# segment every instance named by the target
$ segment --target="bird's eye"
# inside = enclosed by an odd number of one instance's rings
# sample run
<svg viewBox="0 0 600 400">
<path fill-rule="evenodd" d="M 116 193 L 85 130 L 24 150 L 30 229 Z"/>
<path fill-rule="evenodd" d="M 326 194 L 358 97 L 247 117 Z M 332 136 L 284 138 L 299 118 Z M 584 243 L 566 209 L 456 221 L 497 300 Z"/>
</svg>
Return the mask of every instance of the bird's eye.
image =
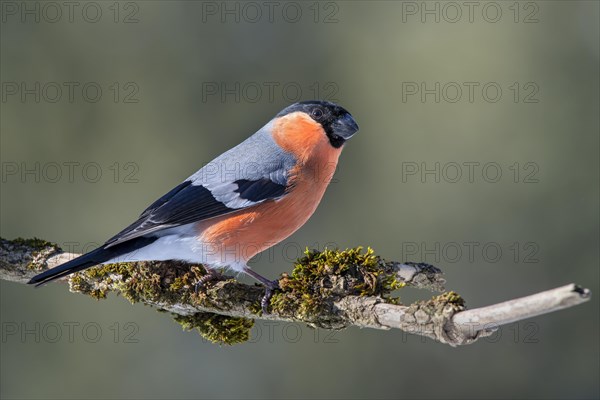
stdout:
<svg viewBox="0 0 600 400">
<path fill-rule="evenodd" d="M 320 119 L 323 115 L 323 111 L 319 108 L 313 108 L 311 112 L 311 116 L 316 119 Z"/>
</svg>

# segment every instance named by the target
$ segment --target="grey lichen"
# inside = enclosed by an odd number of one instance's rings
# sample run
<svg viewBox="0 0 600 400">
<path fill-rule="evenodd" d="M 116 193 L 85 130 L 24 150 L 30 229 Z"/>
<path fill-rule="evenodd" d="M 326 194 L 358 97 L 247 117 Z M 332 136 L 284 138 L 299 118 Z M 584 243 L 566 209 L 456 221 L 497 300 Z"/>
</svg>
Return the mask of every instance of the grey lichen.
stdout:
<svg viewBox="0 0 600 400">
<path fill-rule="evenodd" d="M 0 238 L 0 279 L 12 281 L 27 281 L 38 272 L 48 267 L 47 260 L 52 256 L 61 252 L 61 250 L 56 244 L 37 238 L 30 239 L 18 238 L 11 240 Z"/>
<path fill-rule="evenodd" d="M 406 325 L 412 327 L 419 327 L 420 331 L 414 333 L 429 337 L 440 342 L 456 346 L 457 338 L 448 330 L 452 327 L 448 324 L 452 319 L 453 315 L 465 309 L 465 301 L 461 296 L 454 292 L 450 291 L 425 301 L 418 301 L 410 305 L 406 311 L 403 320 Z"/>
</svg>

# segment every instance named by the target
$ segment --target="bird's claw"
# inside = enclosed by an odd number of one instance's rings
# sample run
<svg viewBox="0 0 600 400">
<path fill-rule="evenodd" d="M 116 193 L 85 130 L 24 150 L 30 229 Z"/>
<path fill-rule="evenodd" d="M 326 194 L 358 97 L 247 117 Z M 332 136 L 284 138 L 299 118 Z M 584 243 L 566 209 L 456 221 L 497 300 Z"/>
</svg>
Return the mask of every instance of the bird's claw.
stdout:
<svg viewBox="0 0 600 400">
<path fill-rule="evenodd" d="M 222 278 L 222 274 L 212 269 L 207 269 L 207 273 L 204 275 L 195 283 L 194 288 L 195 294 L 199 293 L 201 287 L 202 287 L 207 283 L 214 280 L 218 280 Z"/>
<path fill-rule="evenodd" d="M 269 304 L 274 291 L 279 288 L 279 284 L 277 279 L 273 281 L 272 282 L 271 280 L 269 284 L 265 284 L 265 293 L 261 300 L 261 305 L 262 311 L 264 315 L 268 315 L 269 314 L 268 309 Z"/>
</svg>

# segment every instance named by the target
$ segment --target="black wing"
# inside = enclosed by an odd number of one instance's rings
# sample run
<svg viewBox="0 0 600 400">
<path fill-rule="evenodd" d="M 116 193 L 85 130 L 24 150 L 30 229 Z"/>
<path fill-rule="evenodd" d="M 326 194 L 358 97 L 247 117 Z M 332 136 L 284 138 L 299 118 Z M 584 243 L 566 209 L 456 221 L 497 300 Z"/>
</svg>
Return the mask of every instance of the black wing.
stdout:
<svg viewBox="0 0 600 400">
<path fill-rule="evenodd" d="M 258 180 L 247 180 L 243 179 L 233 182 L 234 192 L 235 197 L 244 201 L 238 203 L 244 206 L 231 207 L 216 199 L 210 190 L 201 185 L 194 185 L 188 180 L 179 185 L 153 203 L 140 215 L 139 219 L 110 239 L 105 244 L 105 248 L 110 247 L 137 237 L 161 230 L 223 215 L 252 206 L 267 200 L 279 198 L 285 194 L 286 186 L 272 181 L 268 178 L 262 178 Z"/>
</svg>

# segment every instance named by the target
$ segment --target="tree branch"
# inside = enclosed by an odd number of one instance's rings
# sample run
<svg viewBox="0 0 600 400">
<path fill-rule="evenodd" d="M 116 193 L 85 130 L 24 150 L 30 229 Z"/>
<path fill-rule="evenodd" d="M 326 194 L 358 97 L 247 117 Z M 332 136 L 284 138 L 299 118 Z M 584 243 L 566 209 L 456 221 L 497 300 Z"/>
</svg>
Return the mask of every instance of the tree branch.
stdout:
<svg viewBox="0 0 600 400">
<path fill-rule="evenodd" d="M 573 284 L 521 298 L 485 307 L 467 310 L 461 297 L 453 292 L 446 292 L 427 301 L 420 301 L 407 306 L 398 304 L 398 299 L 391 296 L 392 291 L 406 286 L 443 292 L 445 282 L 439 269 L 427 264 L 387 262 L 374 255 L 369 248 L 365 253 L 360 248 L 341 251 L 309 252 L 297 262 L 291 275 L 284 273 L 279 281 L 281 289 L 272 296 L 269 315 L 262 315 L 260 304 L 264 291 L 262 286 L 241 284 L 229 276 L 209 283 L 196 294 L 194 285 L 206 272 L 203 267 L 176 262 L 146 262 L 103 265 L 69 277 L 70 291 L 87 294 L 99 299 L 112 290 L 134 302 L 141 302 L 175 314 L 177 321 L 187 328 L 198 328 L 201 334 L 216 342 L 231 344 L 248 340 L 253 319 L 260 319 L 302 322 L 314 327 L 329 329 L 341 329 L 351 326 L 385 329 L 396 328 L 454 346 L 472 343 L 479 338 L 490 335 L 501 325 L 580 304 L 589 300 L 592 293 Z M 57 245 L 38 239 L 24 239 L 6 240 L 0 238 L 0 279 L 20 283 L 24 283 L 43 270 L 57 266 L 78 255 L 63 252 Z"/>
</svg>

